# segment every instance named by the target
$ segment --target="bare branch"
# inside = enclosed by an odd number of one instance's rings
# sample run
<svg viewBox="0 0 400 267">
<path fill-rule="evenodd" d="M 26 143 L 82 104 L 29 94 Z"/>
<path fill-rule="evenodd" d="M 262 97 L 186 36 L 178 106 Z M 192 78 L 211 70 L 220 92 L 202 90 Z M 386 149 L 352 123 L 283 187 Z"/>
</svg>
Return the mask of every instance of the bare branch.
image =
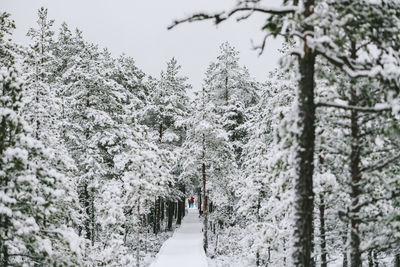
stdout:
<svg viewBox="0 0 400 267">
<path fill-rule="evenodd" d="M 256 6 L 250 7 L 252 6 L 243 5 L 245 6 L 237 6 L 228 12 L 221 12 L 213 14 L 197 13 L 193 15 L 186 18 L 180 20 L 176 20 L 168 27 L 168 31 L 173 28 L 180 24 L 188 22 L 192 22 L 206 20 L 213 20 L 216 25 L 226 20 L 235 14 L 242 12 L 247 11 L 251 12 L 238 20 L 247 18 L 255 12 L 263 13 L 268 14 L 282 15 L 294 13 L 299 9 L 295 6 L 288 6 L 276 8 L 272 7 L 260 7 Z"/>
<path fill-rule="evenodd" d="M 259 56 L 261 56 L 263 54 L 268 37 L 272 36 L 272 34 L 266 34 L 264 37 L 262 42 L 261 45 L 256 45 L 252 44 L 254 50 L 259 50 Z"/>
</svg>

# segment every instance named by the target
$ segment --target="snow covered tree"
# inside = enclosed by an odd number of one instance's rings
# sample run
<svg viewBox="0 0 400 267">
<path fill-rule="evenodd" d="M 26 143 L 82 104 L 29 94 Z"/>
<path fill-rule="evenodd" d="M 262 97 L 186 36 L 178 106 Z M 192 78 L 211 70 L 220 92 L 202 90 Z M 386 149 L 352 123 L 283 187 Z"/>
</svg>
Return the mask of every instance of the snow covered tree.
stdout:
<svg viewBox="0 0 400 267">
<path fill-rule="evenodd" d="M 12 65 L 15 61 L 14 56 L 15 45 L 11 42 L 11 40 L 6 38 L 11 36 L 12 33 L 15 28 L 15 22 L 9 17 L 12 16 L 8 13 L 4 12 L 0 14 L 0 67 L 4 67 Z"/>
<path fill-rule="evenodd" d="M 187 118 L 189 114 L 188 106 L 189 102 L 187 92 L 192 88 L 187 82 L 188 78 L 181 75 L 181 67 L 174 57 L 167 64 L 167 69 L 162 71 L 158 80 L 152 79 L 149 80 L 150 97 L 150 103 L 145 109 L 145 119 L 144 123 L 153 129 L 154 133 L 154 137 L 158 142 L 161 149 L 166 151 L 162 153 L 177 153 L 185 138 L 186 131 L 184 122 Z M 168 206 L 168 228 L 171 228 L 172 216 L 172 208 L 175 199 L 179 198 L 177 221 L 179 225 L 184 214 L 185 200 L 182 194 L 185 190 L 184 181 L 179 181 L 179 176 L 181 171 L 179 167 L 179 162 L 174 162 L 175 166 L 171 166 L 171 171 L 175 177 L 176 189 L 180 190 L 181 194 L 173 194 L 176 190 L 171 187 L 170 190 L 172 194 L 166 198 Z M 161 216 L 160 208 L 164 206 L 164 199 L 157 198 L 155 201 L 155 206 L 154 210 L 155 214 L 154 231 L 158 232 Z"/>
<path fill-rule="evenodd" d="M 232 190 L 230 190 L 230 184 L 237 169 L 233 149 L 228 139 L 228 135 L 220 123 L 216 108 L 211 99 L 209 88 L 203 87 L 202 91 L 194 102 L 194 112 L 188 123 L 189 127 L 187 137 L 183 146 L 185 150 L 185 158 L 183 164 L 184 172 L 180 175 L 197 180 L 197 184 L 201 187 L 202 193 L 204 225 L 204 248 L 207 252 L 208 242 L 208 212 L 210 203 L 213 203 L 214 208 L 221 216 L 220 220 L 222 224 L 229 223 L 230 218 L 222 216 L 227 210 L 232 209 L 233 199 Z"/>
<path fill-rule="evenodd" d="M 41 142 L 31 137 L 29 127 L 19 113 L 23 105 L 22 98 L 23 91 L 14 68 L 2 69 L 1 78 L 1 96 L 0 107 L 1 111 L 0 160 L 0 178 L 1 183 L 0 194 L 1 198 L 0 207 L 1 236 L 0 241 L 1 252 L 0 260 L 4 266 L 13 265 L 20 265 L 24 263 L 47 265 L 55 264 L 72 266 L 79 265 L 81 253 L 80 239 L 68 225 L 68 215 L 56 205 L 58 201 L 68 201 L 68 197 L 62 187 L 64 177 L 53 168 L 45 167 L 45 162 L 50 160 L 50 156 Z"/>
<path fill-rule="evenodd" d="M 240 1 L 230 10 L 213 14 L 199 13 L 179 21 L 175 21 L 171 28 L 180 23 L 211 19 L 218 24 L 232 17 L 238 13 L 251 12 L 240 18 L 247 18 L 255 13 L 270 14 L 262 28 L 267 31 L 266 36 L 260 48 L 263 52 L 267 37 L 281 35 L 288 39 L 297 38 L 299 47 L 291 52 L 297 57 L 299 72 L 297 99 L 297 106 L 296 157 L 295 213 L 293 261 L 296 266 L 310 266 L 314 263 L 312 257 L 313 245 L 313 210 L 314 204 L 313 182 L 315 127 L 314 77 L 316 56 L 321 56 L 327 59 L 333 65 L 340 68 L 351 77 L 367 76 L 373 73 L 377 74 L 387 80 L 398 81 L 398 75 L 392 66 L 398 66 L 397 54 L 393 40 L 399 37 L 391 31 L 397 26 L 395 15 L 399 4 L 394 1 L 387 1 L 377 4 L 364 1 L 358 1 L 353 6 L 351 1 L 336 2 L 311 0 L 297 1 L 282 1 L 282 7 L 270 7 L 261 5 L 266 1 L 258 0 L 254 1 Z M 349 52 L 340 48 L 349 44 L 345 39 L 352 36 L 347 34 L 352 31 L 362 37 L 366 37 L 373 42 L 384 57 L 379 57 L 378 62 L 382 63 L 383 68 L 373 68 L 378 65 L 376 61 L 368 62 L 358 62 L 352 59 Z M 364 22 L 363 18 L 367 17 L 371 18 L 376 16 L 364 16 L 368 9 L 378 16 L 379 20 L 368 20 L 369 27 L 359 27 Z M 376 31 L 384 25 L 385 30 L 383 34 L 386 38 L 384 42 L 380 42 L 378 31 Z M 394 8 L 395 12 L 386 17 L 387 5 Z M 361 49 L 369 51 L 371 47 L 363 43 Z M 351 10 L 362 11 L 357 14 Z"/>
<path fill-rule="evenodd" d="M 187 82 L 187 77 L 179 75 L 181 67 L 177 62 L 176 58 L 172 58 L 167 64 L 167 70 L 161 72 L 160 78 L 152 89 L 151 95 L 152 103 L 147 109 L 148 115 L 148 119 L 152 125 L 158 129 L 158 136 L 160 143 L 170 143 L 181 144 L 184 137 L 184 131 L 182 131 L 181 126 L 182 121 L 187 117 L 188 113 L 187 105 L 189 100 L 188 101 L 187 91 L 192 87 Z"/>
<path fill-rule="evenodd" d="M 44 141 L 53 143 L 51 133 L 51 128 L 54 124 L 55 117 L 51 114 L 57 114 L 57 104 L 55 98 L 55 90 L 52 90 L 49 83 L 49 77 L 52 70 L 54 59 L 52 52 L 53 40 L 54 32 L 52 28 L 54 21 L 48 19 L 48 15 L 47 9 L 41 7 L 38 11 L 37 29 L 31 28 L 26 35 L 32 39 L 32 43 L 27 52 L 24 74 L 27 87 L 26 103 L 24 112 L 26 120 L 30 122 L 34 127 L 35 137 Z"/>
<path fill-rule="evenodd" d="M 218 108 L 218 112 L 221 116 L 224 129 L 228 132 L 230 141 L 232 141 L 235 148 L 237 162 L 240 163 L 240 158 L 242 149 L 246 135 L 246 131 L 242 127 L 246 120 L 245 109 L 257 103 L 258 98 L 257 91 L 260 86 L 252 78 L 246 68 L 239 65 L 239 52 L 226 41 L 220 47 L 220 53 L 215 61 L 210 64 L 206 72 L 205 82 L 211 95 L 211 99 Z"/>
<path fill-rule="evenodd" d="M 385 89 L 375 80 L 371 78 L 358 80 L 357 83 L 333 72 L 329 79 L 334 82 L 321 85 L 329 89 L 321 90 L 320 101 L 329 101 L 329 111 L 322 113 L 319 119 L 321 123 L 320 129 L 322 142 L 318 146 L 323 149 L 318 156 L 324 173 L 333 173 L 336 177 L 330 178 L 335 180 L 338 185 L 336 190 L 330 190 L 326 196 L 334 195 L 341 205 L 332 207 L 340 212 L 340 217 L 344 225 L 350 225 L 350 266 L 360 265 L 363 260 L 362 251 L 366 250 L 365 245 L 371 251 L 379 254 L 380 249 L 385 250 L 397 242 L 395 238 L 383 237 L 386 235 L 373 229 L 380 223 L 368 215 L 373 212 L 378 212 L 382 218 L 388 218 L 393 216 L 391 205 L 387 206 L 383 203 L 395 201 L 397 195 L 396 190 L 386 190 L 392 187 L 393 183 L 392 176 L 378 173 L 387 168 L 392 172 L 397 172 L 391 165 L 399 159 L 395 149 L 396 145 L 390 140 L 393 133 L 389 134 L 394 118 L 390 113 L 391 109 L 385 103 Z M 382 229 L 392 228 L 391 223 L 386 220 L 382 219 L 385 223 L 381 224 Z M 379 234 L 379 239 L 385 239 L 385 245 L 374 240 Z M 339 236 L 346 240 L 347 231 L 343 231 Z M 331 166 L 348 166 L 344 169 L 336 169 Z M 337 195 L 338 192 L 352 192 L 350 193 Z M 348 86 L 354 90 L 347 90 Z M 332 233 L 335 237 L 338 233 Z M 344 258 L 348 257 L 344 252 Z M 335 132 L 334 136 L 329 134 Z M 331 233 L 327 233 L 328 238 Z"/>
</svg>

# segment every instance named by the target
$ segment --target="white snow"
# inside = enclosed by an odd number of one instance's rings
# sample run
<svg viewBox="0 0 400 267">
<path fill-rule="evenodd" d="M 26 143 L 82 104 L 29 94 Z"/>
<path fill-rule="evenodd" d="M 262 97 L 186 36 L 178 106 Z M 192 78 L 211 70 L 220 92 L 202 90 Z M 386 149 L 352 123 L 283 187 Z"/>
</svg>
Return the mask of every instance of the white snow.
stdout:
<svg viewBox="0 0 400 267">
<path fill-rule="evenodd" d="M 191 208 L 183 220 L 182 224 L 179 229 L 176 230 L 172 237 L 165 242 L 158 253 L 154 262 L 149 266 L 152 267 L 207 267 L 207 259 L 203 247 L 203 240 L 202 225 L 200 221 L 197 208 Z"/>
</svg>

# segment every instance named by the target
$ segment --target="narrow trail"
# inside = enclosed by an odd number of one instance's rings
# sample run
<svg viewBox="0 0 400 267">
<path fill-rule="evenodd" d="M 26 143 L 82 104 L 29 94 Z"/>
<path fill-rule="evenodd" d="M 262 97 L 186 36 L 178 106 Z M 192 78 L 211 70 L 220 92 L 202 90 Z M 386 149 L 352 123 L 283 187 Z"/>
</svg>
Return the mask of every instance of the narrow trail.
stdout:
<svg viewBox="0 0 400 267">
<path fill-rule="evenodd" d="M 203 240 L 202 225 L 198 216 L 198 210 L 195 208 L 191 208 L 183 220 L 182 224 L 175 232 L 172 237 L 165 242 L 158 253 L 154 262 L 149 266 L 152 267 L 208 267 L 207 259 L 203 249 Z"/>
</svg>

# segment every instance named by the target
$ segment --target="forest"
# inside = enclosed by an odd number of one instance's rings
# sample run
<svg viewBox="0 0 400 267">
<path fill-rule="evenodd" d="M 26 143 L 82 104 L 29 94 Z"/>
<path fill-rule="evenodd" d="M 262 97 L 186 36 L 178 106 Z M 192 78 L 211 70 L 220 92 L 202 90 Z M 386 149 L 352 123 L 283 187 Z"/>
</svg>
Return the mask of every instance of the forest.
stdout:
<svg viewBox="0 0 400 267">
<path fill-rule="evenodd" d="M 31 43 L 27 46 L 13 42 L 13 32 L 18 24 L 9 13 L 0 11 L 0 266 L 150 266 L 163 245 L 184 223 L 185 217 L 197 218 L 201 224 L 201 246 L 209 267 L 292 266 L 306 267 L 327 266 L 359 267 L 400 266 L 400 1 L 393 0 L 283 0 L 280 7 L 269 7 L 266 0 L 235 0 L 235 4 L 218 13 L 197 13 L 171 21 L 166 27 L 173 31 L 182 24 L 210 21 L 216 25 L 231 19 L 243 23 L 255 14 L 266 16 L 263 24 L 259 26 L 265 37 L 254 53 L 268 53 L 267 44 L 270 38 L 282 38 L 280 65 L 259 82 L 240 61 L 240 52 L 228 42 L 220 44 L 219 53 L 205 71 L 201 90 L 194 90 L 177 59 L 171 58 L 156 78 L 144 73 L 129 55 L 114 56 L 109 50 L 86 40 L 81 30 L 70 28 L 66 22 L 56 29 L 50 10 L 44 7 L 38 10 L 36 20 L 27 34 Z M 195 207 L 188 210 L 188 198 L 195 198 Z"/>
</svg>

